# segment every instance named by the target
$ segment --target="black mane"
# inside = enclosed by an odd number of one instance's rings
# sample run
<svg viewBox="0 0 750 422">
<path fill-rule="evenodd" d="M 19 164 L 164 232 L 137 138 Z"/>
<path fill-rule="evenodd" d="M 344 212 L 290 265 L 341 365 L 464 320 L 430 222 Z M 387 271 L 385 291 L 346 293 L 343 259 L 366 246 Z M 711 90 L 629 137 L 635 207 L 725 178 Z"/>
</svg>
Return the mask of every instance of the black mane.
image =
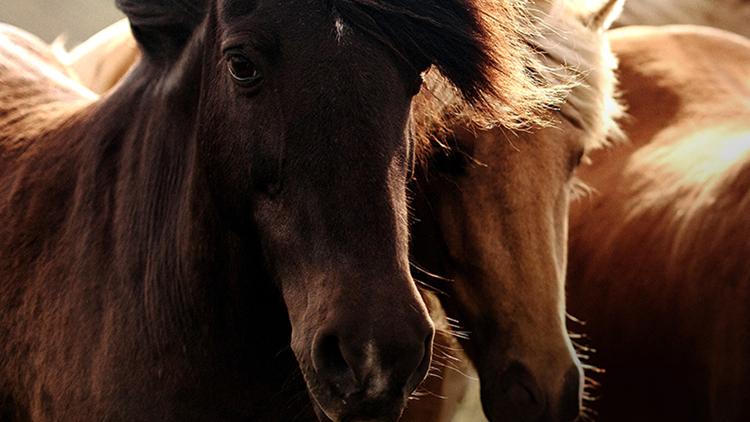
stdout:
<svg viewBox="0 0 750 422">
<path fill-rule="evenodd" d="M 479 99 L 481 92 L 492 88 L 493 81 L 487 70 L 495 65 L 489 36 L 484 29 L 477 8 L 472 0 L 330 0 L 335 10 L 347 23 L 376 37 L 409 61 L 414 68 L 422 70 L 433 64 L 461 93 L 470 103 Z"/>
<path fill-rule="evenodd" d="M 484 128 L 498 126 L 514 129 L 524 129 L 536 125 L 546 125 L 548 111 L 561 101 L 567 88 L 559 83 L 545 79 L 546 71 L 530 41 L 537 31 L 527 11 L 527 0 L 327 0 L 346 23 L 375 37 L 408 61 L 413 68 L 422 70 L 432 64 L 437 72 L 428 72 L 425 87 L 433 94 L 417 100 L 416 129 L 421 145 L 429 147 L 432 139 L 448 136 L 457 124 Z"/>
</svg>

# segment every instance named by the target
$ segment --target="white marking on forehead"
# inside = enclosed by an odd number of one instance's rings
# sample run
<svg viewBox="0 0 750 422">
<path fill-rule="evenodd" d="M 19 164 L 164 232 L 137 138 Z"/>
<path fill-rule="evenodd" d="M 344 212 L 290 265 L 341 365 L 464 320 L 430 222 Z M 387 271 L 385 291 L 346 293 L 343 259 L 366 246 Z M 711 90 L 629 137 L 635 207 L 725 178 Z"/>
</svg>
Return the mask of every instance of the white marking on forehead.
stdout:
<svg viewBox="0 0 750 422">
<path fill-rule="evenodd" d="M 346 26 L 344 22 L 340 16 L 336 16 L 334 23 L 335 27 L 336 35 L 337 42 L 341 42 L 345 34 L 346 30 Z"/>
<path fill-rule="evenodd" d="M 369 374 L 369 384 L 367 390 L 367 395 L 371 397 L 376 397 L 385 393 L 388 386 L 388 376 L 381 366 L 377 361 L 377 353 L 374 342 L 370 341 L 365 345 L 365 364 Z"/>
<path fill-rule="evenodd" d="M 375 362 L 376 354 L 376 350 L 375 345 L 373 341 L 368 341 L 365 346 L 365 366 L 368 368 L 373 368 Z"/>
</svg>

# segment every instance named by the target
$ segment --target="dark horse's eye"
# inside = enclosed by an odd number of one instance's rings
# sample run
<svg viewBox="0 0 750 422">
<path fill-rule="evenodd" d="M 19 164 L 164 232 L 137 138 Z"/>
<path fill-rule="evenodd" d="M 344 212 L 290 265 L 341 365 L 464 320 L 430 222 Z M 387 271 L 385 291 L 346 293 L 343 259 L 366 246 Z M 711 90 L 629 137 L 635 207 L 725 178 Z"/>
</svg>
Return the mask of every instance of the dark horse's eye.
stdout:
<svg viewBox="0 0 750 422">
<path fill-rule="evenodd" d="M 228 58 L 228 69 L 233 79 L 238 83 L 245 86 L 254 86 L 261 82 L 263 78 L 261 73 L 257 66 L 250 60 L 246 57 L 240 54 L 231 54 Z"/>
</svg>

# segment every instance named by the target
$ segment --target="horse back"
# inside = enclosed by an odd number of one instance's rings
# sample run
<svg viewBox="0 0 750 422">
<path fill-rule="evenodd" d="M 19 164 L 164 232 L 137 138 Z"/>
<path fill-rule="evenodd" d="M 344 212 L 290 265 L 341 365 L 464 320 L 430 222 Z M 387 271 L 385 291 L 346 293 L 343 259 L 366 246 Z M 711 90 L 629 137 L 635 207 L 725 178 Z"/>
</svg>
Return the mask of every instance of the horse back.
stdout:
<svg viewBox="0 0 750 422">
<path fill-rule="evenodd" d="M 637 120 L 638 124 L 671 128 L 689 124 L 691 128 L 734 120 L 745 122 L 750 111 L 750 40 L 728 32 L 707 27 L 683 25 L 660 27 L 631 27 L 610 31 L 609 36 L 611 44 L 620 61 L 619 76 L 633 121 Z M 654 134 L 629 125 L 629 138 L 636 143 L 654 138 Z"/>
<path fill-rule="evenodd" d="M 596 193 L 572 204 L 569 280 L 572 313 L 589 321 L 588 330 L 599 349 L 596 363 L 608 370 L 602 382 L 606 388 L 599 406 L 603 420 L 634 420 L 645 413 L 659 419 L 733 421 L 746 420 L 750 409 L 742 398 L 750 394 L 745 380 L 750 376 L 748 333 L 750 329 L 750 270 L 746 257 L 750 255 L 749 220 L 750 198 L 750 42 L 738 36 L 707 28 L 678 26 L 661 28 L 627 28 L 611 32 L 610 39 L 620 62 L 621 90 L 630 115 L 623 126 L 630 142 L 592 154 L 593 165 L 580 167 L 579 177 Z M 643 382 L 645 374 L 654 375 L 646 387 Z"/>
<path fill-rule="evenodd" d="M 7 171 L 9 158 L 15 157 L 29 146 L 30 142 L 42 137 L 49 131 L 62 123 L 84 105 L 96 99 L 95 95 L 74 80 L 72 70 L 58 60 L 51 47 L 29 33 L 8 25 L 0 24 L 0 164 L 0 174 Z"/>
</svg>

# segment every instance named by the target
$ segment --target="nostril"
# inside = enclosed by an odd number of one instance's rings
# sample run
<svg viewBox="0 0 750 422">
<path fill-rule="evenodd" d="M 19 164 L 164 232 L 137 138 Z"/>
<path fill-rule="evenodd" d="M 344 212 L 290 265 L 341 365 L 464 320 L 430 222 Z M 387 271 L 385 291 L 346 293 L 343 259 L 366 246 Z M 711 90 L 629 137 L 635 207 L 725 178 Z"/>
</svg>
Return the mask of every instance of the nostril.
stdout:
<svg viewBox="0 0 750 422">
<path fill-rule="evenodd" d="M 546 405 L 544 397 L 539 389 L 533 381 L 529 379 L 518 379 L 509 383 L 504 392 L 504 396 L 509 406 L 510 414 L 518 415 L 519 419 L 525 421 L 535 421 L 540 420 L 546 411 Z"/>
<path fill-rule="evenodd" d="M 506 396 L 509 401 L 520 407 L 531 407 L 536 406 L 538 401 L 531 390 L 530 387 L 519 381 L 511 384 L 507 389 L 505 393 Z"/>
<path fill-rule="evenodd" d="M 581 381 L 582 377 L 581 370 L 578 366 L 572 366 L 565 375 L 560 405 L 560 413 L 562 421 L 573 421 L 578 418 L 582 405 L 581 401 L 582 397 Z"/>
<path fill-rule="evenodd" d="M 432 349 L 434 334 L 432 333 L 425 338 L 423 346 L 423 355 L 422 360 L 417 370 L 417 374 L 420 375 L 420 383 L 425 376 L 431 364 Z"/>
<path fill-rule="evenodd" d="M 418 387 L 426 377 L 431 365 L 432 353 L 432 345 L 434 334 L 430 333 L 424 340 L 422 348 L 422 356 L 418 366 L 415 369 L 408 381 L 406 389 L 411 390 L 407 392 L 410 393 Z"/>
<path fill-rule="evenodd" d="M 322 378 L 327 379 L 333 389 L 339 394 L 346 397 L 356 393 L 359 389 L 359 381 L 346 359 L 341 348 L 340 340 L 336 335 L 330 334 L 325 334 L 319 336 L 312 350 L 312 359 L 313 365 L 316 371 Z"/>
<path fill-rule="evenodd" d="M 387 327 L 382 330 L 371 331 L 365 339 L 356 331 L 331 330 L 319 331 L 313 340 L 310 352 L 310 360 L 318 378 L 319 385 L 340 398 L 363 400 L 383 400 L 395 397 L 404 397 L 412 392 L 425 379 L 431 363 L 433 332 L 432 324 L 424 324 L 427 329 L 412 333 Z"/>
<path fill-rule="evenodd" d="M 323 335 L 318 340 L 313 350 L 313 361 L 315 368 L 318 372 L 342 372 L 348 370 L 348 365 L 340 349 L 338 336 L 332 335 Z"/>
<path fill-rule="evenodd" d="M 483 403 L 490 419 L 495 420 L 539 421 L 547 411 L 546 398 L 525 366 L 518 362 L 514 362 L 503 372 L 496 383 L 490 383 L 486 386 L 489 390 L 482 393 L 483 398 L 487 396 L 487 401 Z"/>
</svg>

